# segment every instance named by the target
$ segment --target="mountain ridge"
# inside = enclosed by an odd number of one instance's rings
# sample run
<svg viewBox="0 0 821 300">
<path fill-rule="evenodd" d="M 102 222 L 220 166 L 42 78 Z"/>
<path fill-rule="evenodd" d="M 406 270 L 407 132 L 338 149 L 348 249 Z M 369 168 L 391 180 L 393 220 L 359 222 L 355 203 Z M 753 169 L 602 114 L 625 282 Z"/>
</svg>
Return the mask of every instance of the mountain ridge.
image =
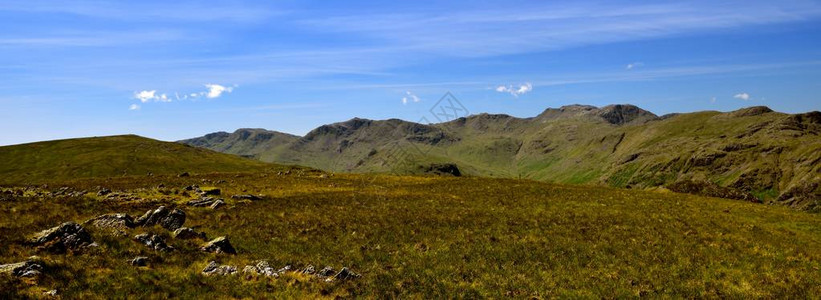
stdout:
<svg viewBox="0 0 821 300">
<path fill-rule="evenodd" d="M 244 155 L 268 162 L 303 165 L 338 172 L 387 172 L 403 174 L 423 173 L 434 164 L 454 164 L 464 174 L 477 176 L 523 178 L 562 183 L 604 185 L 627 188 L 694 187 L 683 183 L 695 182 L 701 192 L 723 196 L 777 203 L 807 210 L 819 209 L 821 145 L 821 112 L 790 114 L 776 112 L 766 107 L 750 107 L 728 112 L 706 111 L 659 116 L 633 105 L 617 104 L 602 107 L 571 105 L 546 109 L 535 117 L 521 118 L 508 115 L 483 113 L 434 124 L 421 124 L 397 119 L 375 120 L 357 118 L 318 127 L 304 136 L 282 141 L 265 140 L 266 147 L 261 148 L 246 139 L 233 145 L 234 154 Z M 208 136 L 181 141 L 188 144 L 208 145 Z M 236 151 L 243 148 L 263 149 L 256 152 Z"/>
</svg>

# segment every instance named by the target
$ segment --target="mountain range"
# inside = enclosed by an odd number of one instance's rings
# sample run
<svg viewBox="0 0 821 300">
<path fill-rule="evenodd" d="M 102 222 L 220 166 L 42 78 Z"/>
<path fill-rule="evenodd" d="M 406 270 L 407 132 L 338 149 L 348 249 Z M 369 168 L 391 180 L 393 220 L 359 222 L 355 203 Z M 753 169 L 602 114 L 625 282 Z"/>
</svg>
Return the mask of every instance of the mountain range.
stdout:
<svg viewBox="0 0 821 300">
<path fill-rule="evenodd" d="M 186 144 L 270 162 L 301 165 L 337 172 L 414 174 L 438 171 L 476 176 L 522 178 L 560 183 L 605 185 L 626 188 L 666 188 L 676 191 L 781 204 L 805 210 L 818 210 L 821 199 L 821 113 L 785 114 L 760 106 L 729 112 L 706 111 L 659 116 L 632 105 L 613 105 L 602 107 L 571 105 L 546 110 L 535 117 L 519 118 L 502 114 L 479 114 L 435 124 L 420 124 L 397 119 L 373 120 L 356 118 L 343 122 L 320 126 L 302 137 L 263 129 L 239 129 L 232 133 L 219 132 L 179 142 Z"/>
</svg>

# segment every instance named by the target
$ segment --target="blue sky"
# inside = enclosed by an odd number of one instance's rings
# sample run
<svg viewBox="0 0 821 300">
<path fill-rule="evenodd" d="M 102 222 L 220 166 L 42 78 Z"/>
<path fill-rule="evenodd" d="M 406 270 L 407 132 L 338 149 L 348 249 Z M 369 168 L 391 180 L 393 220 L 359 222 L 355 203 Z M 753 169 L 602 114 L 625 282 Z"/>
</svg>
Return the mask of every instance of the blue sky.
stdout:
<svg viewBox="0 0 821 300">
<path fill-rule="evenodd" d="M 132 133 L 163 140 L 175 140 L 246 127 L 272 129 L 301 135 L 320 125 L 360 117 L 375 119 L 397 118 L 419 121 L 444 93 L 452 92 L 471 113 L 504 113 L 522 117 L 535 116 L 546 108 L 578 103 L 601 106 L 616 103 L 631 103 L 659 114 L 705 110 L 729 110 L 763 104 L 782 112 L 802 112 L 821 109 L 821 3 L 817 1 L 496 1 L 411 1 L 392 4 L 384 1 L 82 1 L 3 0 L 0 9 L 0 145 L 52 139 Z"/>
</svg>

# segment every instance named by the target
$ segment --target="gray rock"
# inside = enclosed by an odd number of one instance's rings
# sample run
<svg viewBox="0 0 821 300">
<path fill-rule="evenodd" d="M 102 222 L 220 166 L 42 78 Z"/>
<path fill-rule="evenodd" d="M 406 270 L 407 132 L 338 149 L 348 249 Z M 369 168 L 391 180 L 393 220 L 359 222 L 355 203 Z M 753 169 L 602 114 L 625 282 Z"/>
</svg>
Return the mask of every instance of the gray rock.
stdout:
<svg viewBox="0 0 821 300">
<path fill-rule="evenodd" d="M 94 242 L 90 234 L 80 225 L 74 222 L 66 222 L 56 227 L 45 230 L 37 234 L 30 240 L 30 244 L 43 249 L 53 252 L 63 252 L 66 250 L 79 250 L 90 245 Z"/>
<path fill-rule="evenodd" d="M 148 264 L 148 258 L 146 257 L 137 257 L 130 261 L 131 265 L 140 267 L 147 266 Z"/>
<path fill-rule="evenodd" d="M 214 253 L 219 253 L 236 254 L 236 251 L 231 244 L 227 237 L 219 237 L 202 246 L 201 249 L 202 251 Z"/>
<path fill-rule="evenodd" d="M 336 272 L 332 267 L 328 266 L 326 266 L 317 273 L 318 276 L 323 277 L 328 277 L 333 276 Z"/>
<path fill-rule="evenodd" d="M 301 271 L 303 274 L 312 275 L 318 273 L 313 265 L 308 265 Z"/>
<path fill-rule="evenodd" d="M 218 265 L 215 261 L 211 261 L 201 272 L 205 275 L 223 275 L 221 276 L 231 275 L 237 272 L 237 268 L 235 266 L 223 265 Z"/>
<path fill-rule="evenodd" d="M 167 245 L 164 238 L 158 235 L 153 235 L 146 233 L 134 236 L 135 240 L 157 251 L 161 251 L 166 252 L 175 250 L 172 247 Z"/>
<path fill-rule="evenodd" d="M 349 268 L 343 267 L 336 275 L 331 278 L 328 278 L 327 281 L 335 280 L 339 280 L 342 281 L 347 280 L 356 279 L 361 277 L 361 275 L 353 272 L 348 269 Z"/>
<path fill-rule="evenodd" d="M 182 227 L 186 219 L 186 215 L 182 210 L 176 209 L 169 211 L 165 206 L 161 206 L 156 209 L 148 211 L 134 222 L 136 226 L 151 227 L 149 226 L 159 225 L 168 230 L 172 231 Z"/>
<path fill-rule="evenodd" d="M 38 257 L 32 257 L 24 262 L 0 265 L 0 274 L 9 274 L 16 277 L 34 277 L 39 276 L 44 268 L 42 263 Z"/>
<path fill-rule="evenodd" d="M 181 239 L 185 240 L 190 239 L 200 239 L 204 240 L 206 239 L 206 235 L 202 232 L 198 232 L 191 228 L 185 227 L 181 227 L 183 228 L 179 228 L 173 232 L 173 235 L 175 239 Z"/>
<path fill-rule="evenodd" d="M 97 194 L 97 196 L 104 196 L 110 194 L 112 191 L 108 189 L 104 188 L 100 190 L 99 190 Z"/>
<path fill-rule="evenodd" d="M 205 207 L 210 206 L 217 201 L 222 201 L 221 199 L 210 197 L 203 197 L 203 198 L 195 200 L 188 201 L 187 204 L 188 206 L 199 207 Z"/>
<path fill-rule="evenodd" d="M 58 295 L 58 290 L 54 289 L 54 290 L 47 291 L 43 293 L 44 296 L 51 297 L 57 297 Z"/>
<path fill-rule="evenodd" d="M 210 206 L 211 209 L 216 209 L 225 205 L 225 202 L 223 200 L 217 199 L 219 200 L 214 201 Z"/>
<path fill-rule="evenodd" d="M 214 188 L 216 189 L 212 189 L 206 190 L 201 192 L 202 196 L 217 196 L 221 194 L 221 191 L 222 190 Z"/>
<path fill-rule="evenodd" d="M 132 217 L 127 214 L 107 214 L 98 216 L 83 223 L 85 225 L 90 225 L 102 229 L 108 230 L 117 235 L 123 236 L 128 234 L 126 232 L 127 230 L 135 227 L 135 225 Z"/>
</svg>

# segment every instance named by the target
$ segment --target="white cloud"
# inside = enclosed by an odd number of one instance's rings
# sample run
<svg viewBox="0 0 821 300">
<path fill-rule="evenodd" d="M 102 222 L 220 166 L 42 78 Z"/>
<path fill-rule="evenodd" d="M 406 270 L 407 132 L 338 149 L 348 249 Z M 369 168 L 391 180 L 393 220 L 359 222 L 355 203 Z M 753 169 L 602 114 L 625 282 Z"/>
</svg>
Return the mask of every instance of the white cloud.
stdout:
<svg viewBox="0 0 821 300">
<path fill-rule="evenodd" d="M 631 70 L 639 67 L 644 66 L 644 63 L 640 62 L 635 62 L 633 63 L 627 64 L 625 67 L 626 70 Z"/>
<path fill-rule="evenodd" d="M 158 98 L 154 95 L 156 94 L 156 90 L 143 90 L 145 91 L 136 92 L 134 96 L 134 98 L 139 99 L 142 103 L 146 103 L 152 100 L 156 100 Z"/>
<path fill-rule="evenodd" d="M 737 99 L 740 99 L 745 101 L 750 100 L 751 96 L 747 93 L 740 93 L 733 96 L 733 97 Z"/>
<path fill-rule="evenodd" d="M 218 98 L 224 93 L 230 93 L 233 91 L 233 87 L 226 87 L 221 85 L 215 84 L 206 84 L 205 87 L 209 89 L 208 90 L 206 96 L 208 98 Z"/>
<path fill-rule="evenodd" d="M 711 103 L 715 103 L 716 101 L 716 97 L 712 97 L 710 101 Z"/>
<path fill-rule="evenodd" d="M 503 85 L 498 86 L 495 90 L 498 92 L 509 93 L 515 97 L 525 94 L 533 90 L 533 86 L 530 82 L 526 82 L 528 83 L 521 84 L 517 87 L 512 85 L 505 86 Z"/>
<path fill-rule="evenodd" d="M 406 96 L 402 98 L 402 102 L 403 104 L 407 104 L 408 102 L 412 102 L 417 103 L 421 101 L 421 99 L 416 95 L 409 91 L 406 91 Z"/>
<path fill-rule="evenodd" d="M 129 110 L 139 110 L 141 107 L 137 104 L 133 104 L 129 106 Z"/>
<path fill-rule="evenodd" d="M 192 99 L 196 99 L 201 97 L 214 98 L 219 98 L 225 93 L 230 93 L 238 86 L 236 85 L 230 86 L 228 87 L 216 84 L 206 84 L 205 87 L 209 90 L 190 93 L 183 93 L 181 96 L 179 92 L 174 92 L 170 97 L 168 93 L 158 93 L 157 90 L 145 90 L 134 93 L 134 98 L 140 100 L 141 103 L 156 102 L 169 102 Z M 130 106 L 130 110 L 136 110 L 140 108 L 137 104 Z"/>
</svg>

